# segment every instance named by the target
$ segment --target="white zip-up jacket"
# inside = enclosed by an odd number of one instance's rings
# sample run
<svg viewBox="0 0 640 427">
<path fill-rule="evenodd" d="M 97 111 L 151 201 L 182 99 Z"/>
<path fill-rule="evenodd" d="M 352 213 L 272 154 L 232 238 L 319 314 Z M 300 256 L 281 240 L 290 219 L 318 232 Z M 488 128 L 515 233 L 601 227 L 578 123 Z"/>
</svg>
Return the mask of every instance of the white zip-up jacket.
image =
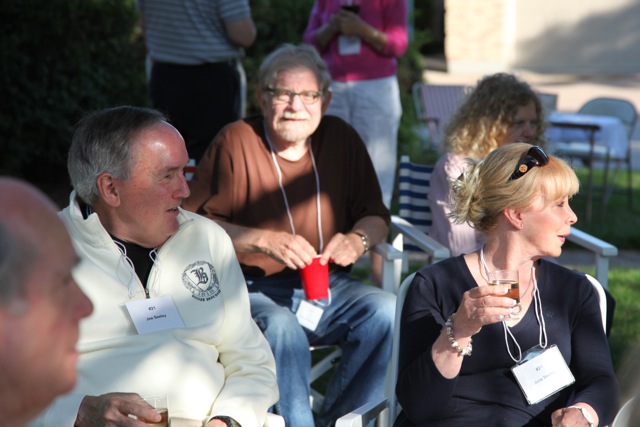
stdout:
<svg viewBox="0 0 640 427">
<path fill-rule="evenodd" d="M 53 427 L 72 427 L 84 395 L 99 395 L 111 392 L 135 392 L 143 396 L 168 395 L 169 416 L 207 421 L 211 416 L 224 415 L 232 417 L 244 427 L 263 427 L 267 409 L 278 400 L 274 359 L 268 343 L 251 317 L 247 288 L 230 239 L 224 230 L 212 221 L 181 209 L 179 215 L 180 229 L 157 250 L 157 255 L 148 280 L 149 298 L 171 295 L 185 327 L 138 335 L 125 303 L 146 298 L 144 288 L 127 259 L 103 227 L 96 212 L 84 219 L 73 191 L 70 203 L 60 214 L 67 226 L 82 263 L 74 270 L 74 278 L 93 303 L 94 310 L 91 316 L 80 322 L 78 383 L 71 393 L 59 398 L 31 425 Z"/>
</svg>

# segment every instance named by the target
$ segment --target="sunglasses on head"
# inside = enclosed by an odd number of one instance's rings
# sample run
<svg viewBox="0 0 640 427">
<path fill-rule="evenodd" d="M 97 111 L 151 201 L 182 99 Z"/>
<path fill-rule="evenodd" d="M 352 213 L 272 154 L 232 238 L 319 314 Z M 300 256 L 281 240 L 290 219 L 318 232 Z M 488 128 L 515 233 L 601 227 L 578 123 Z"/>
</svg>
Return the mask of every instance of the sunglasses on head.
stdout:
<svg viewBox="0 0 640 427">
<path fill-rule="evenodd" d="M 514 180 L 519 178 L 526 174 L 529 170 L 535 166 L 541 167 L 547 165 L 549 161 L 548 157 L 541 147 L 537 146 L 532 146 L 528 151 L 525 156 L 521 159 L 514 171 L 509 180 Z"/>
</svg>

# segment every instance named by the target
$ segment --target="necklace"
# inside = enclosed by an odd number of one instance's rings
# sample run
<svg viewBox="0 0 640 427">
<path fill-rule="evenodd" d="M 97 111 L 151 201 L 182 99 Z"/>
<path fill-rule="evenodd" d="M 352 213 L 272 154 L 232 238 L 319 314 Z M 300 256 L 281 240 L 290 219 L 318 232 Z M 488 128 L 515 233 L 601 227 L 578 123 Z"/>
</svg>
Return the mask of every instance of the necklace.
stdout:
<svg viewBox="0 0 640 427">
<path fill-rule="evenodd" d="M 528 291 L 531 286 L 531 284 L 533 280 L 533 278 L 530 278 L 529 282 L 526 289 L 524 291 L 521 296 L 521 297 L 527 294 Z"/>
</svg>

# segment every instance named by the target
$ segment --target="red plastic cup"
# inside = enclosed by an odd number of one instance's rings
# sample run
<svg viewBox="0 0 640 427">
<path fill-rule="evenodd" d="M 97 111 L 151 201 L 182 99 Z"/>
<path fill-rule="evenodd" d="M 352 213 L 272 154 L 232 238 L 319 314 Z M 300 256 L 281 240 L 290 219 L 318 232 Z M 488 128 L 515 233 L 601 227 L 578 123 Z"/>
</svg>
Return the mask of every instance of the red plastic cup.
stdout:
<svg viewBox="0 0 640 427">
<path fill-rule="evenodd" d="M 307 299 L 310 300 L 325 299 L 329 297 L 329 281 L 328 264 L 322 265 L 320 263 L 320 256 L 314 258 L 311 264 L 300 270 L 300 274 L 303 288 Z"/>
</svg>

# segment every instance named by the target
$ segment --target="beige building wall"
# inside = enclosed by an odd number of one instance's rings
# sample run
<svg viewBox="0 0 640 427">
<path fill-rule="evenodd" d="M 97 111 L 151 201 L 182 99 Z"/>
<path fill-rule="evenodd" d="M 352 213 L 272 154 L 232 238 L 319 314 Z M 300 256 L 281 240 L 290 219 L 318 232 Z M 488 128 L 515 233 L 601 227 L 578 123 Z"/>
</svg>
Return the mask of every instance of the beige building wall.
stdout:
<svg viewBox="0 0 640 427">
<path fill-rule="evenodd" d="M 636 0 L 445 0 L 445 52 L 449 72 L 456 73 L 474 72 L 481 73 L 522 69 L 546 73 L 637 73 L 640 69 L 640 1 Z"/>
</svg>

